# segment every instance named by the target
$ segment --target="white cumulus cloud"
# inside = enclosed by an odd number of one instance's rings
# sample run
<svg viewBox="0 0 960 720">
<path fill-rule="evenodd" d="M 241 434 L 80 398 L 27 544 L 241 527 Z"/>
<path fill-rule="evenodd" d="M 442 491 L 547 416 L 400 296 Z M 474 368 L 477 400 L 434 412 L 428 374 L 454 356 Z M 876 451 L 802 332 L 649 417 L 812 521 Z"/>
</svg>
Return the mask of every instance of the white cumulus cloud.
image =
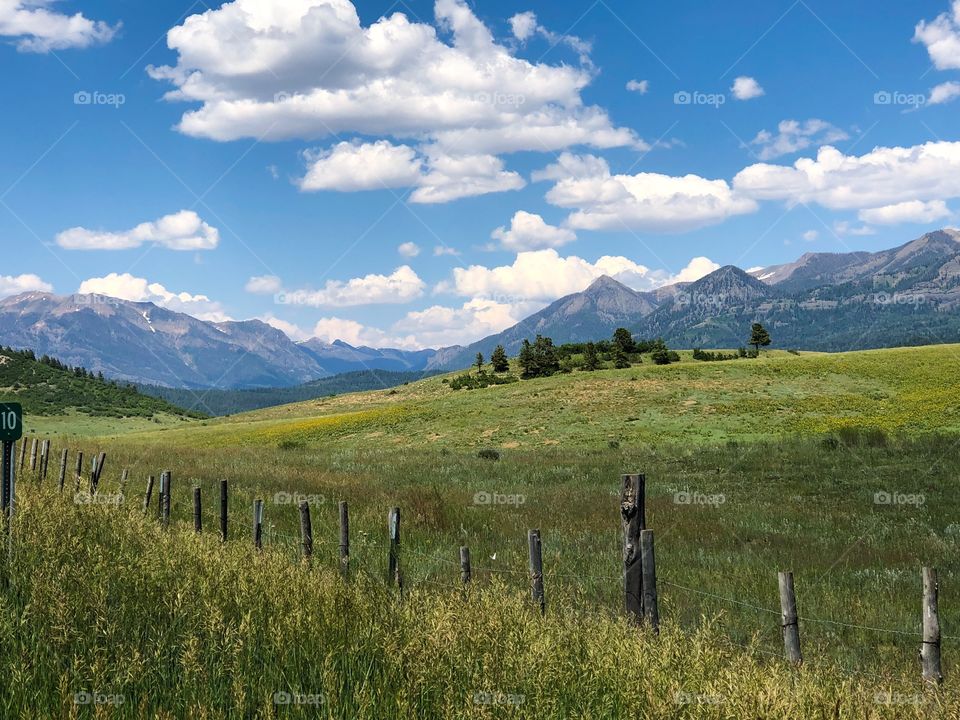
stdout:
<svg viewBox="0 0 960 720">
<path fill-rule="evenodd" d="M 509 228 L 500 227 L 493 231 L 491 237 L 499 241 L 503 248 L 514 251 L 534 250 L 559 247 L 576 240 L 576 234 L 571 230 L 547 224 L 540 215 L 523 211 L 519 211 L 514 214 Z"/>
<path fill-rule="evenodd" d="M 861 210 L 858 214 L 859 219 L 865 223 L 885 225 L 890 225 L 904 223 L 929 223 L 946 218 L 951 217 L 951 212 L 944 201 L 940 200 L 926 202 L 914 200 L 889 205 L 877 208 Z"/>
<path fill-rule="evenodd" d="M 754 78 L 746 76 L 741 76 L 736 78 L 730 89 L 736 99 L 744 101 L 756 98 L 764 95 L 765 91 Z"/>
<path fill-rule="evenodd" d="M 632 79 L 626 83 L 626 89 L 632 92 L 636 92 L 642 95 L 646 94 L 649 89 L 649 80 L 640 80 Z"/>
<path fill-rule="evenodd" d="M 346 281 L 329 280 L 321 290 L 299 290 L 284 292 L 282 302 L 294 305 L 342 307 L 378 304 L 399 304 L 408 302 L 422 296 L 426 285 L 411 267 L 405 265 L 398 268 L 390 275 L 372 274 Z"/>
<path fill-rule="evenodd" d="M 953 0 L 950 12 L 944 12 L 932 21 L 920 21 L 915 28 L 914 42 L 924 44 L 935 67 L 941 70 L 960 69 L 960 0 Z"/>
<path fill-rule="evenodd" d="M 0 298 L 16 295 L 27 292 L 53 292 L 53 286 L 35 274 L 23 274 L 15 276 L 0 275 Z"/>
<path fill-rule="evenodd" d="M 811 119 L 804 122 L 793 120 L 784 120 L 779 123 L 777 133 L 763 130 L 751 141 L 751 145 L 760 147 L 759 159 L 767 160 L 801 151 L 814 145 L 829 144 L 848 139 L 849 135 L 844 131 L 821 119 Z"/>
<path fill-rule="evenodd" d="M 11 37 L 19 51 L 41 53 L 70 48 L 83 48 L 108 42 L 114 37 L 120 25 L 112 26 L 106 22 L 89 19 L 79 12 L 70 15 L 51 10 L 52 0 L 0 0 L 0 36 Z"/>
<path fill-rule="evenodd" d="M 413 258 L 419 255 L 421 251 L 420 247 L 415 242 L 404 242 L 398 246 L 397 250 L 400 255 L 409 258 Z"/>
<path fill-rule="evenodd" d="M 931 90 L 930 95 L 927 102 L 932 105 L 949 103 L 960 96 L 960 82 L 954 81 L 949 81 L 938 85 Z"/>
<path fill-rule="evenodd" d="M 76 291 L 80 294 L 99 294 L 134 302 L 151 302 L 157 305 L 174 311 L 188 314 L 203 320 L 219 322 L 231 319 L 224 311 L 220 303 L 213 301 L 205 295 L 170 291 L 159 283 L 152 283 L 146 279 L 137 277 L 127 273 L 111 273 L 105 276 L 84 280 Z"/>
<path fill-rule="evenodd" d="M 155 221 L 141 223 L 132 229 L 118 232 L 73 227 L 57 234 L 56 241 L 59 246 L 71 250 L 116 250 L 136 248 L 146 243 L 152 243 L 173 250 L 190 251 L 215 249 L 219 242 L 219 231 L 202 220 L 194 211 L 184 210 L 163 217 Z"/>
<path fill-rule="evenodd" d="M 754 212 L 758 207 L 753 200 L 736 192 L 723 179 L 711 180 L 693 174 L 677 177 L 654 173 L 641 173 L 634 175 L 613 175 L 606 163 L 597 158 L 567 155 L 556 164 L 534 175 L 535 179 L 560 178 L 545 197 L 553 205 L 574 210 L 565 223 L 575 229 L 622 231 L 628 229 L 667 233 L 688 231 L 719 223 L 732 216 Z"/>
<path fill-rule="evenodd" d="M 271 275 L 265 275 L 250 277 L 245 285 L 245 291 L 254 294 L 271 295 L 279 292 L 282 288 L 282 282 L 279 277 Z"/>
<path fill-rule="evenodd" d="M 960 142 L 943 141 L 908 147 L 878 147 L 861 156 L 846 155 L 832 146 L 820 147 L 816 158 L 801 158 L 791 166 L 760 163 L 749 166 L 736 175 L 732 185 L 738 193 L 757 199 L 785 201 L 789 204 L 813 202 L 834 210 L 875 208 L 915 200 L 943 200 L 960 195 Z"/>
</svg>

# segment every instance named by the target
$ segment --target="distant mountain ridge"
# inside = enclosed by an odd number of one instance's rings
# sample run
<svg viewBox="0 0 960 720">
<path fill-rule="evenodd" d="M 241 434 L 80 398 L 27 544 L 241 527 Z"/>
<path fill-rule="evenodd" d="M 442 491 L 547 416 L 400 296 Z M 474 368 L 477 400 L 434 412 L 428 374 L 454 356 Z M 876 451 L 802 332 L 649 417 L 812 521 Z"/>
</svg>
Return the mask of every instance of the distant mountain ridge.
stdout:
<svg viewBox="0 0 960 720">
<path fill-rule="evenodd" d="M 562 297 L 514 326 L 469 345 L 413 351 L 352 346 L 342 341 L 328 343 L 315 339 L 298 344 L 278 330 L 258 320 L 212 323 L 156 306 L 97 295 L 60 296 L 34 292 L 0 300 L 0 344 L 29 349 L 130 382 L 178 388 L 217 388 L 230 389 L 294 386 L 341 373 L 366 370 L 417 372 L 469 367 L 479 351 L 487 358 L 498 344 L 514 355 L 524 340 L 542 334 L 560 343 L 607 339 L 617 327 L 625 327 L 644 338 L 662 337 L 674 347 L 737 347 L 745 343 L 750 322 L 764 322 L 779 347 L 832 351 L 960 341 L 960 230 L 946 229 L 928 233 L 896 248 L 878 252 L 808 253 L 793 262 L 748 272 L 728 265 L 696 281 L 640 293 L 609 277 L 598 278 L 585 290 Z"/>
<path fill-rule="evenodd" d="M 364 370 L 423 371 L 438 352 L 430 350 L 408 351 L 353 348 L 342 341 L 329 345 L 318 342 L 297 344 L 281 331 L 261 321 L 208 322 L 146 302 L 135 302 L 99 295 L 58 296 L 48 293 L 32 292 L 0 300 L 0 344 L 51 355 L 71 365 L 79 365 L 118 380 L 177 388 L 222 388 L 227 389 L 293 386 L 345 372 Z"/>
</svg>

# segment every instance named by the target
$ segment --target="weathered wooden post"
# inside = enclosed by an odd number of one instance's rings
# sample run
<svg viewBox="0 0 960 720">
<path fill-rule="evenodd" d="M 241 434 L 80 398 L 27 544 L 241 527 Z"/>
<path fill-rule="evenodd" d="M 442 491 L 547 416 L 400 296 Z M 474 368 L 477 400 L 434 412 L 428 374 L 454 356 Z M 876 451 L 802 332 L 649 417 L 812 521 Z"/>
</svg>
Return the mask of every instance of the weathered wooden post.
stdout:
<svg viewBox="0 0 960 720">
<path fill-rule="evenodd" d="M 27 451 L 27 443 L 26 438 L 20 439 L 21 446 L 21 450 L 19 462 L 19 471 L 22 475 L 24 468 Z"/>
<path fill-rule="evenodd" d="M 529 529 L 528 534 L 529 562 L 529 568 L 531 580 L 531 592 L 534 602 L 539 604 L 541 615 L 545 614 L 545 599 L 543 575 L 542 560 L 542 544 L 539 529 Z"/>
<path fill-rule="evenodd" d="M 79 492 L 82 484 L 83 464 L 83 451 L 77 451 L 77 458 L 75 474 L 75 492 Z"/>
<path fill-rule="evenodd" d="M 154 475 L 148 476 L 145 496 L 143 505 L 144 515 L 149 511 L 155 480 Z"/>
<path fill-rule="evenodd" d="M 312 558 L 313 550 L 312 529 L 309 504 L 303 501 L 299 506 L 300 523 L 302 550 L 304 558 L 309 562 Z"/>
<path fill-rule="evenodd" d="M 225 479 L 220 479 L 220 532 L 222 541 L 226 542 L 228 535 L 228 481 Z"/>
<path fill-rule="evenodd" d="M 256 550 L 262 550 L 262 534 L 263 512 L 263 500 L 257 498 L 253 503 L 253 542 Z"/>
<path fill-rule="evenodd" d="M 388 575 L 387 582 L 391 585 L 396 584 L 402 592 L 402 577 L 399 560 L 400 530 L 400 510 L 397 506 L 390 510 L 388 519 L 389 541 Z"/>
<path fill-rule="evenodd" d="M 126 496 L 126 486 L 128 482 L 129 472 L 127 468 L 124 468 L 122 471 L 120 481 L 120 491 L 122 495 Z"/>
<path fill-rule="evenodd" d="M 938 608 L 938 574 L 936 568 L 924 567 L 922 571 L 923 597 L 922 643 L 920 653 L 923 680 L 938 684 L 943 683 L 943 677 L 941 669 L 941 635 Z"/>
<path fill-rule="evenodd" d="M 338 503 L 339 517 L 339 559 L 341 572 L 344 578 L 347 578 L 349 574 L 349 558 L 350 554 L 349 535 L 349 517 L 348 504 L 345 500 Z"/>
<path fill-rule="evenodd" d="M 101 451 L 98 456 L 95 456 L 95 461 L 93 471 L 91 475 L 91 495 L 96 493 L 105 463 L 106 453 Z"/>
<path fill-rule="evenodd" d="M 202 532 L 202 516 L 201 493 L 201 486 L 196 486 L 193 490 L 193 508 L 195 532 L 199 534 Z"/>
<path fill-rule="evenodd" d="M 623 536 L 623 561 L 624 609 L 631 621 L 639 624 L 644 618 L 643 597 L 643 574 L 640 544 L 641 533 L 645 528 L 645 476 L 641 474 L 623 474 L 621 478 L 621 521 Z"/>
<path fill-rule="evenodd" d="M 48 470 L 49 458 L 51 441 L 48 439 L 44 439 L 41 449 L 40 468 L 40 480 L 41 482 L 45 481 Z"/>
<path fill-rule="evenodd" d="M 643 529 L 640 534 L 640 542 L 641 562 L 643 578 L 642 584 L 643 598 L 642 606 L 645 620 L 656 635 L 659 631 L 659 616 L 654 547 L 654 531 Z"/>
<path fill-rule="evenodd" d="M 162 523 L 164 528 L 168 527 L 170 522 L 171 502 L 172 474 L 170 470 L 166 470 L 161 473 L 162 511 Z"/>
<path fill-rule="evenodd" d="M 781 624 L 786 656 L 789 662 L 796 666 L 802 664 L 803 660 L 800 647 L 800 642 L 797 607 L 794 588 L 794 581 L 792 572 L 783 571 L 778 574 L 779 591 L 781 608 Z"/>
<path fill-rule="evenodd" d="M 464 585 L 469 584 L 472 578 L 470 555 L 469 547 L 465 546 L 461 546 L 459 550 L 461 571 L 461 580 Z"/>
<path fill-rule="evenodd" d="M 30 471 L 34 473 L 36 472 L 37 459 L 38 447 L 38 440 L 35 436 L 34 438 L 32 438 L 30 454 Z"/>
<path fill-rule="evenodd" d="M 58 491 L 62 492 L 64 487 L 68 458 L 68 448 L 63 448 L 61 456 L 61 460 L 58 479 Z"/>
</svg>

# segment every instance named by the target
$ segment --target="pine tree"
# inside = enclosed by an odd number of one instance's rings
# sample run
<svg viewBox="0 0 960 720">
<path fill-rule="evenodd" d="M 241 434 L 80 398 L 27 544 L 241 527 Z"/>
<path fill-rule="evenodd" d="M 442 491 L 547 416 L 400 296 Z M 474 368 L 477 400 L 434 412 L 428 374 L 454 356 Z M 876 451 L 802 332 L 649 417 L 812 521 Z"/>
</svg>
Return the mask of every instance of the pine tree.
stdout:
<svg viewBox="0 0 960 720">
<path fill-rule="evenodd" d="M 770 345 L 772 341 L 768 331 L 759 323 L 753 323 L 751 329 L 751 336 L 748 344 L 755 346 L 758 355 L 761 347 L 765 347 Z"/>
<path fill-rule="evenodd" d="M 521 377 L 526 378 L 536 377 L 536 359 L 534 353 L 533 348 L 528 340 L 524 339 L 518 357 L 518 362 L 521 369 Z"/>
<path fill-rule="evenodd" d="M 599 358 L 596 346 L 593 342 L 588 342 L 585 347 L 584 354 L 584 370 L 589 371 L 594 371 L 600 368 L 600 364 Z"/>
<path fill-rule="evenodd" d="M 498 345 L 493 352 L 490 359 L 494 372 L 499 373 L 504 373 L 509 371 L 509 361 L 504 348 L 502 345 Z"/>
<path fill-rule="evenodd" d="M 616 329 L 613 335 L 613 344 L 621 349 L 624 353 L 628 355 L 636 352 L 636 344 L 631 333 L 626 329 L 621 327 Z"/>
<path fill-rule="evenodd" d="M 615 346 L 613 354 L 614 366 L 617 369 L 625 369 L 631 367 L 627 354 L 619 344 Z"/>
<path fill-rule="evenodd" d="M 482 373 L 483 369 L 484 362 L 484 358 L 481 352 L 478 352 L 475 359 L 475 363 L 478 369 L 478 373 Z"/>
</svg>

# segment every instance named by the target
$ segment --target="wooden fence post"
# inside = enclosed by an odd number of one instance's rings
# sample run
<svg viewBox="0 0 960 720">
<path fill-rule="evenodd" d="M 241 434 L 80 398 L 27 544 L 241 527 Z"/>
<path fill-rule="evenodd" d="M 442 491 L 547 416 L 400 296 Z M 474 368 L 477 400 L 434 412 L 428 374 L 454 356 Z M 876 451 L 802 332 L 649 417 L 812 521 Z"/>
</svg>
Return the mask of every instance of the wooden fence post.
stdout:
<svg viewBox="0 0 960 720">
<path fill-rule="evenodd" d="M 623 536 L 623 559 L 624 609 L 631 621 L 639 624 L 644 617 L 643 598 L 643 575 L 640 544 L 641 533 L 645 528 L 645 476 L 641 474 L 623 474 L 621 478 L 621 521 Z"/>
<path fill-rule="evenodd" d="M 922 571 L 923 593 L 923 620 L 922 624 L 923 632 L 920 654 L 922 669 L 922 676 L 925 681 L 939 684 L 943 682 L 943 677 L 941 669 L 941 637 L 938 607 L 938 574 L 936 568 L 924 567 Z"/>
<path fill-rule="evenodd" d="M 82 484 L 83 462 L 83 451 L 77 451 L 77 458 L 75 474 L 75 492 L 79 492 Z"/>
<path fill-rule="evenodd" d="M 129 475 L 129 471 L 126 467 L 122 471 L 120 481 L 120 491 L 122 495 L 126 496 L 126 486 L 128 482 Z"/>
<path fill-rule="evenodd" d="M 341 572 L 344 578 L 349 577 L 349 557 L 350 553 L 349 544 L 349 518 L 348 503 L 345 501 L 340 501 L 338 505 L 339 515 L 339 559 Z"/>
<path fill-rule="evenodd" d="M 162 507 L 162 523 L 164 528 L 168 527 L 170 522 L 171 500 L 172 472 L 168 470 L 164 470 L 161 475 Z"/>
<path fill-rule="evenodd" d="M 399 560 L 400 528 L 400 510 L 397 506 L 390 510 L 388 519 L 389 539 L 389 548 L 388 575 L 387 582 L 391 585 L 396 584 L 402 592 L 402 577 Z"/>
<path fill-rule="evenodd" d="M 145 496 L 143 506 L 144 514 L 146 514 L 149 510 L 152 495 L 155 481 L 155 477 L 152 475 L 148 476 Z"/>
<path fill-rule="evenodd" d="M 101 451 L 99 455 L 95 456 L 95 461 L 93 470 L 91 474 L 91 495 L 96 493 L 105 463 L 106 453 Z"/>
<path fill-rule="evenodd" d="M 308 562 L 312 559 L 313 549 L 312 529 L 309 504 L 303 501 L 299 506 L 300 522 L 302 551 L 304 557 Z"/>
<path fill-rule="evenodd" d="M 539 604 L 541 615 L 545 614 L 545 599 L 542 562 L 542 544 L 539 529 L 529 529 L 528 534 L 529 562 L 529 568 L 531 580 L 531 592 L 534 602 Z"/>
<path fill-rule="evenodd" d="M 19 471 L 21 475 L 24 469 L 25 461 L 27 450 L 27 441 L 26 436 L 20 440 L 21 446 L 21 450 L 19 462 Z"/>
<path fill-rule="evenodd" d="M 38 440 L 35 436 L 33 439 L 32 437 L 30 456 L 30 471 L 35 473 L 36 471 L 37 458 L 38 448 Z"/>
<path fill-rule="evenodd" d="M 68 458 L 68 448 L 63 448 L 61 456 L 61 460 L 58 479 L 58 491 L 62 493 L 65 481 Z"/>
<path fill-rule="evenodd" d="M 655 562 L 654 539 L 654 531 L 645 529 L 640 532 L 641 563 L 643 578 L 642 586 L 643 596 L 642 605 L 645 619 L 655 634 L 659 634 L 659 614 Z"/>
<path fill-rule="evenodd" d="M 228 481 L 225 479 L 220 479 L 220 532 L 222 541 L 226 542 L 228 535 Z"/>
<path fill-rule="evenodd" d="M 193 498 L 194 520 L 195 532 L 199 534 L 202 532 L 202 516 L 201 493 L 201 486 L 195 486 L 193 492 Z"/>
<path fill-rule="evenodd" d="M 41 448 L 40 469 L 40 482 L 45 481 L 48 469 L 51 441 L 47 439 L 44 440 Z"/>
<path fill-rule="evenodd" d="M 800 642 L 797 607 L 794 588 L 794 581 L 792 572 L 778 572 L 778 579 L 781 610 L 781 625 L 786 655 L 789 662 L 796 666 L 802 664 L 803 660 L 800 647 Z"/>
<path fill-rule="evenodd" d="M 472 577 L 470 555 L 469 547 L 465 546 L 461 546 L 459 552 L 460 556 L 461 576 L 461 580 L 464 585 L 470 584 Z"/>
<path fill-rule="evenodd" d="M 262 534 L 263 512 L 263 500 L 257 498 L 253 503 L 253 542 L 256 550 L 262 550 Z"/>
</svg>

